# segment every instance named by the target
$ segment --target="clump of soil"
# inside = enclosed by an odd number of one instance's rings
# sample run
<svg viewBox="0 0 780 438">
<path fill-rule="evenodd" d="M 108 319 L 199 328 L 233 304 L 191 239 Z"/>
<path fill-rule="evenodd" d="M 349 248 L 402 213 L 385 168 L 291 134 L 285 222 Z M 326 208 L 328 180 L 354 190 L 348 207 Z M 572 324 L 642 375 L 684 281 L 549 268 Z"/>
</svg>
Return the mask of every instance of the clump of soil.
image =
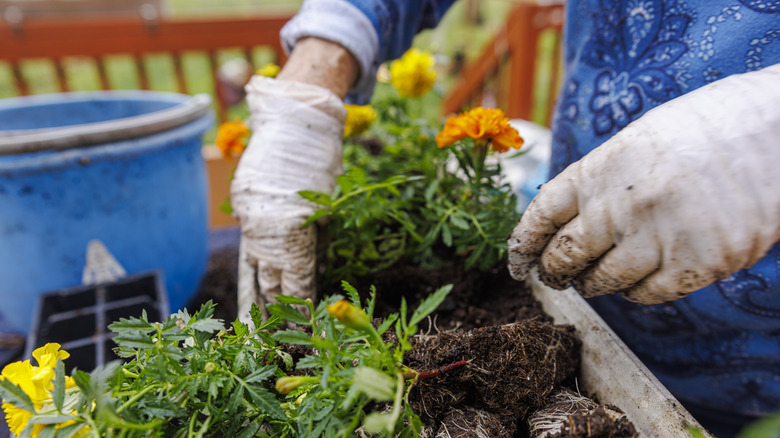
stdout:
<svg viewBox="0 0 780 438">
<path fill-rule="evenodd" d="M 518 422 L 532 412 L 546 404 L 551 393 L 576 372 L 579 365 L 579 342 L 570 326 L 557 326 L 533 319 L 510 324 L 477 328 L 469 331 L 455 330 L 442 332 L 434 336 L 415 337 L 413 350 L 407 354 L 406 365 L 415 370 L 435 370 L 463 360 L 469 361 L 465 366 L 428 379 L 418 379 L 410 394 L 410 403 L 423 419 L 441 425 L 454 408 L 460 409 L 471 408 L 492 413 L 491 418 L 499 423 L 504 434 L 491 436 L 513 437 L 518 429 Z M 496 424 L 487 429 L 499 428 Z"/>
<path fill-rule="evenodd" d="M 561 388 L 552 397 L 551 402 L 534 413 L 528 420 L 530 428 L 530 437 L 535 438 L 558 438 L 581 437 L 614 438 L 634 437 L 638 436 L 636 429 L 620 409 L 613 406 L 602 406 L 585 397 L 568 389 Z"/>
<path fill-rule="evenodd" d="M 452 408 L 445 414 L 434 435 L 434 438 L 488 438 L 512 436 L 511 432 L 504 426 L 498 415 L 484 410 L 480 410 L 472 407 L 467 406 L 459 408 Z"/>
</svg>

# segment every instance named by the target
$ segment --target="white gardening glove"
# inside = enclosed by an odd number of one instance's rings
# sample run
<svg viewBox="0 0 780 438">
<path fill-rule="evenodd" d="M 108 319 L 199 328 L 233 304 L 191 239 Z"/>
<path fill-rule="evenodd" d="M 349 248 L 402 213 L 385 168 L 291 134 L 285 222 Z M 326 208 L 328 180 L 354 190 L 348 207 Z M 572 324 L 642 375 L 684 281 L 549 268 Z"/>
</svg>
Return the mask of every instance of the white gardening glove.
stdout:
<svg viewBox="0 0 780 438">
<path fill-rule="evenodd" d="M 281 293 L 304 298 L 314 298 L 315 286 L 315 264 L 316 226 L 301 228 L 302 223 L 315 211 L 315 206 L 298 195 L 297 191 L 306 190 L 329 192 L 333 189 L 335 175 L 342 171 L 342 139 L 346 112 L 342 100 L 327 89 L 314 85 L 255 76 L 246 87 L 248 104 L 251 112 L 250 123 L 253 134 L 236 170 L 231 187 L 232 206 L 241 224 L 242 235 L 240 249 L 238 310 L 241 321 L 249 321 L 249 309 L 252 302 L 273 302 L 273 297 Z"/>
<path fill-rule="evenodd" d="M 539 265 L 540 279 L 553 288 L 564 289 L 571 281 L 583 297 L 620 293 L 633 302 L 652 304 L 675 300 L 757 262 L 780 238 L 780 64 L 759 71 L 724 78 L 651 110 L 543 186 L 509 238 L 509 268 L 513 278 L 524 279 L 534 265 Z"/>
</svg>

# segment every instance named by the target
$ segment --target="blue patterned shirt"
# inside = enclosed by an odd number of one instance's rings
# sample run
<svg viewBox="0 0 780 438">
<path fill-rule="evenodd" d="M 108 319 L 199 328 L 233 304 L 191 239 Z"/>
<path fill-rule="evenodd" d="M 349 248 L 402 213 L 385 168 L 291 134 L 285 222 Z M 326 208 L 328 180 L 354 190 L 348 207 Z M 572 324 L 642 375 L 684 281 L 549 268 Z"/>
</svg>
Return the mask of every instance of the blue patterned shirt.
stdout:
<svg viewBox="0 0 780 438">
<path fill-rule="evenodd" d="M 780 62 L 780 0 L 573 0 L 568 2 L 564 40 L 565 76 L 553 121 L 552 177 L 650 109 L 704 85 L 733 74 L 753 71 Z M 590 303 L 672 393 L 690 408 L 695 406 L 717 413 L 755 416 L 778 410 L 780 402 L 780 244 L 754 266 L 676 302 L 652 306 L 637 305 L 615 296 L 595 298 Z M 404 53 L 419 30 L 435 25 L 452 1 L 416 0 L 308 0 L 300 17 L 283 34 L 289 47 L 299 36 L 309 34 L 341 42 L 360 59 L 363 80 L 355 87 L 353 97 L 364 102 L 370 97 L 376 65 Z M 357 17 L 351 25 L 343 12 L 336 17 L 326 11 L 334 3 L 349 4 Z M 330 20 L 328 29 L 309 32 L 301 30 L 316 27 L 303 23 L 312 20 Z M 370 25 L 375 32 L 372 38 L 359 32 Z M 359 49 L 367 40 L 376 44 L 369 50 Z"/>
</svg>

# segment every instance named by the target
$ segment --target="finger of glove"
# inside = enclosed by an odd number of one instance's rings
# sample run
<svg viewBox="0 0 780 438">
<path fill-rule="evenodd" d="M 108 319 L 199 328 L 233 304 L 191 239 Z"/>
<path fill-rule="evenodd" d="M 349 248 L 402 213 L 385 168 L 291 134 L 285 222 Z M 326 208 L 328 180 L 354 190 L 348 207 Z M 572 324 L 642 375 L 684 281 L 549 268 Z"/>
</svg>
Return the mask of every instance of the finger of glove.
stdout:
<svg viewBox="0 0 780 438">
<path fill-rule="evenodd" d="M 666 268 L 656 271 L 632 287 L 620 292 L 627 300 L 645 305 L 656 304 L 680 299 L 697 290 L 714 283 L 721 275 L 717 273 L 697 268 L 693 266 L 687 267 Z"/>
<path fill-rule="evenodd" d="M 316 241 L 316 227 L 308 227 L 303 229 L 291 229 L 282 235 L 260 240 L 257 244 L 249 246 L 250 250 L 258 259 L 258 282 L 262 296 L 268 302 L 273 302 L 275 296 L 281 294 L 290 295 L 305 299 L 315 297 Z"/>
<path fill-rule="evenodd" d="M 651 240 L 638 235 L 633 235 L 623 239 L 573 280 L 575 289 L 585 298 L 615 293 L 630 289 L 645 278 L 659 269 L 661 257 L 660 247 Z"/>
<path fill-rule="evenodd" d="M 567 177 L 568 170 L 542 186 L 540 192 L 534 199 L 523 214 L 520 221 L 512 232 L 508 241 L 508 258 L 510 275 L 517 280 L 525 279 L 532 267 L 536 265 L 540 256 L 550 240 L 560 228 L 578 214 L 577 195 L 571 180 Z"/>
<path fill-rule="evenodd" d="M 573 279 L 597 260 L 613 246 L 614 240 L 608 228 L 611 222 L 595 213 L 576 216 L 559 230 L 550 241 L 541 254 L 539 274 L 541 280 L 549 286 L 558 289 L 565 289 Z"/>
</svg>

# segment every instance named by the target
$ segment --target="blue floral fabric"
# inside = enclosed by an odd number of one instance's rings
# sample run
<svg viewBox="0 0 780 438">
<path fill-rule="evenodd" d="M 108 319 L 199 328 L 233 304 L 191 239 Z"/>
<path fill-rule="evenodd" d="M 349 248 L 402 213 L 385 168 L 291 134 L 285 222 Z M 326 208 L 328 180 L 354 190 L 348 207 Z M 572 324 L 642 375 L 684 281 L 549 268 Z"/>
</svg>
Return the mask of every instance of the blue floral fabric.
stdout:
<svg viewBox="0 0 780 438">
<path fill-rule="evenodd" d="M 456 0 L 350 0 L 348 1 L 362 11 L 371 21 L 380 38 L 380 45 L 379 62 L 398 58 L 410 47 L 415 36 L 422 30 L 434 27 L 438 24 L 444 14 Z"/>
<path fill-rule="evenodd" d="M 780 1 L 776 0 L 583 0 L 568 2 L 564 42 L 566 74 L 553 121 L 552 177 L 602 143 L 618 131 L 653 107 L 728 75 L 753 71 L 780 62 Z M 613 295 L 590 300 L 592 305 L 636 354 L 678 399 L 689 406 L 729 415 L 755 416 L 775 411 L 780 405 L 780 246 L 776 245 L 768 255 L 754 266 L 680 300 L 656 306 L 642 306 Z"/>
</svg>

